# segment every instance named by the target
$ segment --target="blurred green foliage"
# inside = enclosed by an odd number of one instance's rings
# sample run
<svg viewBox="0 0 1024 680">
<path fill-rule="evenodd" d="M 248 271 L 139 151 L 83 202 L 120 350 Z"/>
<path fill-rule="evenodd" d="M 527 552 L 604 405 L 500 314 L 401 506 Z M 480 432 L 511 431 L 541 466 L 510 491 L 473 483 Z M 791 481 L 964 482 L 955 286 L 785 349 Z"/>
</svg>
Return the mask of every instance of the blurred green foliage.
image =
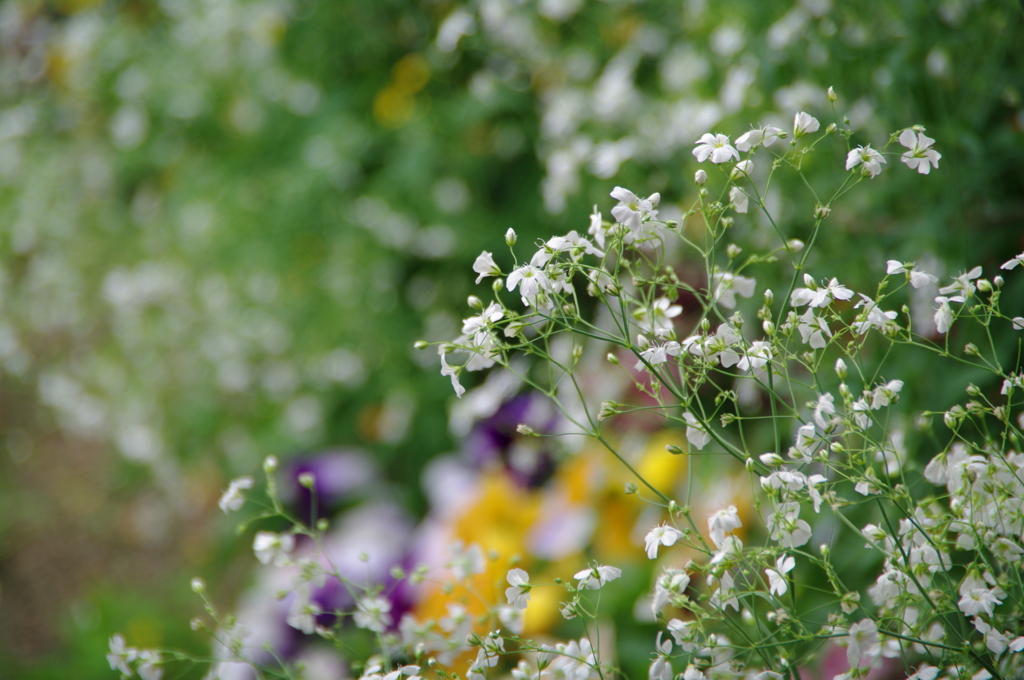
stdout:
<svg viewBox="0 0 1024 680">
<path fill-rule="evenodd" d="M 444 2 L 366 2 L 9 0 L 0 7 L 0 425 L 8 447 L 0 462 L 0 665 L 26 677 L 111 677 L 101 661 L 107 633 L 150 611 L 162 643 L 176 643 L 192 606 L 185 584 L 194 571 L 244 584 L 228 525 L 211 520 L 217 494 L 231 476 L 253 472 L 262 457 L 353 443 L 372 448 L 414 512 L 425 507 L 417 483 L 426 459 L 452 446 L 445 409 L 451 390 L 435 373 L 435 356 L 411 351 L 414 339 L 450 337 L 465 311 L 469 265 L 481 249 L 499 250 L 510 226 L 524 241 L 585 227 L 582 217 L 616 185 L 664 194 L 665 212 L 692 199 L 693 141 L 709 129 L 737 136 L 753 122 L 786 124 L 802 108 L 828 121 L 824 89 L 833 84 L 857 132 L 854 143 L 883 142 L 889 130 L 922 123 L 943 151 L 942 165 L 929 181 L 889 168 L 882 189 L 831 220 L 811 266 L 824 274 L 839 266 L 853 285 L 880 271 L 886 258 L 927 261 L 936 275 L 1001 261 L 1024 248 L 1024 61 L 1021 7 L 1015 2 L 933 1 L 586 2 L 579 0 Z M 908 366 L 919 373 L 907 396 L 938 409 L 965 380 Z M 58 549 L 69 530 L 99 555 L 62 586 L 63 570 L 74 570 L 75 555 Z M 149 557 L 153 570 L 128 577 L 107 567 L 126 545 Z M 804 187 L 782 182 L 776 200 L 790 236 L 805 237 L 812 217 L 786 211 L 786 195 Z M 40 559 L 62 564 L 41 572 L 18 557 L 48 541 Z M 1003 295 L 1008 314 L 1024 312 L 1020 288 Z M 63 503 L 76 483 L 91 486 L 86 500 Z"/>
</svg>

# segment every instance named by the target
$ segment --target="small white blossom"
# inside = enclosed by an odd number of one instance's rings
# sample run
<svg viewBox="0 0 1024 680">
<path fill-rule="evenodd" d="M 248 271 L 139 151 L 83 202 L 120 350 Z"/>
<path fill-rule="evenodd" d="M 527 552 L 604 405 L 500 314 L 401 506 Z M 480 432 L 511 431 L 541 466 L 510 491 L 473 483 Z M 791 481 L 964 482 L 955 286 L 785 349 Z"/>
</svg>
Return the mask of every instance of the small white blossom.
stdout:
<svg viewBox="0 0 1024 680">
<path fill-rule="evenodd" d="M 485 572 L 486 563 L 482 548 L 475 542 L 465 548 L 460 540 L 449 548 L 452 559 L 445 565 L 451 569 L 457 581 L 462 582 L 474 574 L 480 574 Z"/>
<path fill-rule="evenodd" d="M 243 476 L 230 482 L 229 487 L 223 494 L 218 502 L 218 506 L 225 514 L 238 510 L 244 505 L 245 499 L 242 490 L 253 488 L 253 478 L 250 476 Z"/>
<path fill-rule="evenodd" d="M 682 414 L 687 423 L 686 436 L 690 445 L 700 450 L 710 442 L 711 436 L 703 428 L 692 413 L 686 412 Z"/>
<path fill-rule="evenodd" d="M 132 675 L 132 670 L 128 664 L 134 662 L 138 655 L 138 651 L 134 648 L 125 646 L 125 641 L 122 635 L 116 634 L 109 639 L 109 652 L 106 657 L 110 666 L 111 670 L 116 670 L 127 676 Z"/>
<path fill-rule="evenodd" d="M 678 539 L 682 537 L 682 533 L 673 527 L 665 525 L 659 525 L 650 530 L 645 538 L 645 549 L 649 559 L 656 559 L 659 546 L 662 545 L 669 547 L 675 544 Z"/>
<path fill-rule="evenodd" d="M 912 285 L 916 290 L 930 283 L 935 283 L 939 280 L 935 276 L 916 269 L 915 265 L 908 263 L 902 263 L 896 260 L 887 260 L 887 274 L 891 275 L 899 273 L 905 273 L 909 278 Z"/>
<path fill-rule="evenodd" d="M 390 613 L 392 606 L 390 601 L 380 596 L 364 596 L 357 601 L 357 608 L 353 616 L 355 624 L 359 627 L 379 633 L 383 632 L 393 623 Z"/>
<path fill-rule="evenodd" d="M 658 194 L 646 199 L 641 199 L 629 190 L 621 187 L 616 187 L 611 193 L 611 197 L 619 201 L 619 205 L 615 206 L 611 211 L 614 219 L 634 232 L 640 230 L 642 221 L 656 216 L 655 208 L 658 201 L 652 200 L 656 197 L 661 198 Z"/>
<path fill-rule="evenodd" d="M 712 276 L 713 299 L 724 307 L 731 309 L 736 308 L 736 294 L 748 299 L 753 295 L 756 283 L 755 279 L 734 274 L 730 272 L 723 272 L 716 270 Z"/>
<path fill-rule="evenodd" d="M 791 556 L 783 556 L 778 558 L 776 562 L 776 570 L 766 569 L 766 573 L 769 580 L 771 594 L 778 596 L 784 595 L 788 590 L 788 585 L 785 576 L 788 573 L 795 567 L 795 559 Z"/>
<path fill-rule="evenodd" d="M 510 585 L 505 592 L 508 603 L 521 610 L 526 609 L 530 598 L 530 592 L 529 576 L 527 572 L 522 569 L 515 568 L 508 571 L 507 576 L 507 581 Z"/>
<path fill-rule="evenodd" d="M 708 523 L 710 534 L 710 538 L 717 547 L 721 548 L 724 544 L 726 535 L 742 527 L 742 522 L 739 517 L 737 509 L 734 505 L 718 511 L 708 517 Z"/>
<path fill-rule="evenodd" d="M 1012 259 L 1005 262 L 1001 265 L 1001 269 L 1007 270 L 1011 270 L 1015 268 L 1019 265 L 1024 264 L 1024 251 Z"/>
<path fill-rule="evenodd" d="M 846 170 L 851 170 L 860 165 L 862 174 L 870 178 L 877 176 L 882 170 L 882 165 L 887 163 L 884 157 L 877 151 L 868 146 L 860 146 L 850 151 L 847 157 L 846 164 Z"/>
<path fill-rule="evenodd" d="M 982 613 L 992 617 L 994 608 L 1003 602 L 995 596 L 993 590 L 984 588 L 975 588 L 963 593 L 961 598 L 958 603 L 959 609 L 967 616 L 975 616 Z"/>
<path fill-rule="evenodd" d="M 265 531 L 258 531 L 254 538 L 253 549 L 258 560 L 264 565 L 272 563 L 276 566 L 283 566 L 289 562 L 288 554 L 294 547 L 294 534 L 284 533 L 279 534 Z"/>
<path fill-rule="evenodd" d="M 970 298 L 976 291 L 976 287 L 973 281 L 981 277 L 982 269 L 979 265 L 970 270 L 955 277 L 953 283 L 938 290 L 941 295 L 954 294 L 965 298 Z"/>
<path fill-rule="evenodd" d="M 774 142 L 778 140 L 782 130 L 772 126 L 765 126 L 767 127 L 753 129 L 745 133 L 736 139 L 735 146 L 740 152 L 746 152 L 759 145 L 766 147 L 770 147 Z"/>
<path fill-rule="evenodd" d="M 608 582 L 616 579 L 621 576 L 621 570 L 615 567 L 603 565 L 594 565 L 575 574 L 574 578 L 580 581 L 578 587 L 593 590 L 599 589 Z"/>
<path fill-rule="evenodd" d="M 740 160 L 738 151 L 730 144 L 730 140 L 726 135 L 718 134 L 706 133 L 696 142 L 696 146 L 692 153 L 699 162 L 703 162 L 710 158 L 712 163 L 717 164 L 725 163 L 731 158 L 737 161 Z"/>
<path fill-rule="evenodd" d="M 928 137 L 921 133 L 916 133 L 911 129 L 906 129 L 900 134 L 899 143 L 910 150 L 902 155 L 901 160 L 911 169 L 915 169 L 921 174 L 928 174 L 933 167 L 937 169 L 941 154 L 930 148 L 935 140 Z"/>
<path fill-rule="evenodd" d="M 747 195 L 738 187 L 733 186 L 730 190 L 729 197 L 734 209 L 738 213 L 743 214 L 747 213 L 749 201 Z"/>
<path fill-rule="evenodd" d="M 867 656 L 876 657 L 881 651 L 877 626 L 873 620 L 865 619 L 850 627 L 847 638 L 847 660 L 852 668 L 860 668 L 863 657 Z"/>
<path fill-rule="evenodd" d="M 487 251 L 483 251 L 474 262 L 473 269 L 479 275 L 476 280 L 477 285 L 486 277 L 493 277 L 501 275 L 501 271 L 494 261 L 491 253 Z"/>
<path fill-rule="evenodd" d="M 944 296 L 937 296 L 934 301 L 940 304 L 934 314 L 934 322 L 938 333 L 943 334 L 947 333 L 951 326 L 954 320 L 954 315 L 949 303 L 954 302 L 961 303 L 965 301 L 963 297 L 959 296 L 948 297 Z"/>
<path fill-rule="evenodd" d="M 798 137 L 818 131 L 820 127 L 819 121 L 805 112 L 798 112 L 795 116 L 793 125 L 794 137 Z"/>
</svg>

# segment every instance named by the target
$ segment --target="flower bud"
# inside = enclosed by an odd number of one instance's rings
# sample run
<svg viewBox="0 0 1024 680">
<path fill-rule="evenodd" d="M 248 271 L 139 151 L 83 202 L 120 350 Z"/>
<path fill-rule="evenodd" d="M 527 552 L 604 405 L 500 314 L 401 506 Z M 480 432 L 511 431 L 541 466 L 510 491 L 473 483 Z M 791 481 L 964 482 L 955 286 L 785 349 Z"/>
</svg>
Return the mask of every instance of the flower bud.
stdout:
<svg viewBox="0 0 1024 680">
<path fill-rule="evenodd" d="M 735 258 L 739 256 L 743 249 L 734 244 L 728 244 L 726 252 L 727 256 L 730 260 Z"/>
<path fill-rule="evenodd" d="M 852 392 L 846 384 L 847 383 L 840 383 L 839 390 L 841 395 L 845 401 L 852 401 L 853 397 Z"/>
<path fill-rule="evenodd" d="M 764 304 L 768 306 L 772 305 L 774 300 L 774 295 L 771 289 L 766 289 L 763 294 Z"/>
<path fill-rule="evenodd" d="M 204 580 L 198 577 L 196 577 L 191 580 L 191 587 L 194 592 L 198 594 L 205 592 L 206 586 Z"/>
<path fill-rule="evenodd" d="M 637 485 L 632 482 L 626 482 L 624 489 L 624 493 L 627 495 L 631 495 L 637 493 L 638 489 Z"/>
<path fill-rule="evenodd" d="M 298 477 L 298 481 L 300 485 L 308 489 L 312 489 L 315 484 L 315 477 L 313 473 L 307 472 L 302 472 Z"/>
<path fill-rule="evenodd" d="M 612 353 L 608 353 L 606 356 L 606 360 L 613 365 L 619 365 L 620 363 L 617 357 Z"/>
<path fill-rule="evenodd" d="M 841 381 L 845 381 L 847 374 L 847 364 L 840 358 L 836 360 L 834 368 L 835 372 Z"/>
<path fill-rule="evenodd" d="M 421 350 L 426 349 L 430 344 L 424 340 L 419 340 L 414 343 L 414 349 Z"/>
<path fill-rule="evenodd" d="M 980 356 L 980 352 L 977 346 L 973 343 L 967 343 L 964 348 L 964 353 L 968 355 L 975 356 Z"/>
<path fill-rule="evenodd" d="M 525 424 L 522 423 L 518 424 L 516 429 L 518 434 L 525 436 L 537 436 L 535 431 L 529 426 Z"/>
<path fill-rule="evenodd" d="M 734 218 L 730 216 L 726 216 L 721 218 L 719 222 L 723 229 L 727 229 L 732 227 L 734 223 Z"/>
<path fill-rule="evenodd" d="M 707 197 L 708 193 L 706 188 L 702 187 L 701 187 L 698 192 L 700 196 L 700 197 L 705 198 Z"/>
<path fill-rule="evenodd" d="M 599 412 L 597 417 L 598 421 L 603 421 L 608 419 L 617 413 L 617 405 L 615 402 L 607 401 L 603 401 L 600 406 Z"/>
<path fill-rule="evenodd" d="M 827 91 L 827 95 L 828 101 L 833 103 L 837 101 L 838 97 L 833 87 L 830 86 Z"/>
<path fill-rule="evenodd" d="M 650 344 L 647 338 L 642 334 L 637 334 L 636 345 L 642 349 L 647 349 Z"/>
<path fill-rule="evenodd" d="M 837 125 L 835 123 L 831 123 L 826 129 L 826 134 L 829 135 L 836 133 L 838 129 Z"/>
<path fill-rule="evenodd" d="M 710 327 L 710 322 L 706 317 L 701 320 L 700 327 L 703 332 L 707 333 Z"/>
<path fill-rule="evenodd" d="M 318 531 L 324 532 L 328 530 L 330 523 L 327 518 L 321 518 L 317 520 L 316 527 Z"/>
<path fill-rule="evenodd" d="M 707 173 L 703 169 L 696 171 L 694 181 L 698 186 L 702 186 L 706 183 L 707 179 Z"/>
<path fill-rule="evenodd" d="M 762 328 L 766 336 L 770 337 L 774 337 L 776 332 L 776 328 L 774 323 L 769 320 L 765 320 L 762 324 Z"/>
<path fill-rule="evenodd" d="M 805 273 L 803 277 L 804 282 L 806 287 L 812 290 L 817 290 L 817 285 L 813 277 L 809 274 Z"/>
<path fill-rule="evenodd" d="M 980 279 L 975 283 L 979 291 L 986 292 L 991 292 L 993 288 L 991 283 L 985 279 Z"/>
<path fill-rule="evenodd" d="M 513 228 L 509 228 L 505 235 L 505 241 L 508 246 L 511 247 L 515 245 L 517 241 L 517 235 Z"/>
<path fill-rule="evenodd" d="M 1003 277 L 998 275 L 993 278 L 992 284 L 997 288 L 1001 287 L 1003 285 L 1004 281 Z"/>
<path fill-rule="evenodd" d="M 679 446 L 670 444 L 665 447 L 666 451 L 671 454 L 676 455 L 680 455 L 684 453 L 683 449 Z"/>
<path fill-rule="evenodd" d="M 773 466 L 777 466 L 783 464 L 783 460 L 778 454 L 773 452 L 760 454 L 759 459 L 766 465 Z"/>
<path fill-rule="evenodd" d="M 483 302 L 478 297 L 474 295 L 470 295 L 467 299 L 467 305 L 471 308 L 479 310 L 483 308 Z"/>
<path fill-rule="evenodd" d="M 205 626 L 201 618 L 197 617 L 190 620 L 190 628 L 194 631 L 204 630 Z"/>
<path fill-rule="evenodd" d="M 832 208 L 818 204 L 815 208 L 814 213 L 814 217 L 819 220 L 823 220 L 829 216 Z"/>
<path fill-rule="evenodd" d="M 756 464 L 753 458 L 747 458 L 745 462 L 745 466 L 748 472 L 753 472 L 756 468 Z"/>
<path fill-rule="evenodd" d="M 980 389 L 975 385 L 971 383 L 967 386 L 966 391 L 968 395 L 975 397 L 979 396 L 981 393 Z"/>
<path fill-rule="evenodd" d="M 504 286 L 504 282 L 502 278 L 498 277 L 492 283 L 492 290 L 497 293 L 501 292 Z"/>
<path fill-rule="evenodd" d="M 792 239 L 787 242 L 787 246 L 789 250 L 795 253 L 802 251 L 804 247 L 804 242 L 798 239 Z"/>
<path fill-rule="evenodd" d="M 271 455 L 266 457 L 263 463 L 263 469 L 266 474 L 270 474 L 276 471 L 278 464 L 278 460 L 276 456 Z"/>
</svg>

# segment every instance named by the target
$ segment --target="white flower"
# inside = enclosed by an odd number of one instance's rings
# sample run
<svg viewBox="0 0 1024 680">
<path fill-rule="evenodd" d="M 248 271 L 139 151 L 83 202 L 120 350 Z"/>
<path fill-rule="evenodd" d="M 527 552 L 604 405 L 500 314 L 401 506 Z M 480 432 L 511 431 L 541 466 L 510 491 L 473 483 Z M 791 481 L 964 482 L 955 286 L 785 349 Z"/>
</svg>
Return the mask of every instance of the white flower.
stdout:
<svg viewBox="0 0 1024 680">
<path fill-rule="evenodd" d="M 994 607 L 1002 603 L 990 589 L 980 588 L 976 588 L 963 593 L 961 598 L 958 603 L 959 609 L 967 616 L 975 616 L 984 612 L 987 616 L 992 616 Z"/>
<path fill-rule="evenodd" d="M 900 134 L 899 143 L 910 150 L 902 155 L 901 160 L 911 169 L 915 169 L 921 174 L 929 174 L 932 167 L 938 169 L 938 162 L 942 155 L 930 148 L 935 140 L 928 137 L 921 133 L 916 133 L 911 129 L 906 129 Z"/>
<path fill-rule="evenodd" d="M 604 584 L 621 576 L 621 570 L 615 567 L 603 565 L 594 565 L 575 574 L 574 578 L 580 581 L 578 588 L 584 588 L 592 590 L 600 589 Z"/>
<path fill-rule="evenodd" d="M 509 604 L 521 610 L 526 609 L 530 598 L 530 592 L 529 576 L 527 572 L 519 568 L 515 568 L 508 571 L 507 576 L 507 581 L 510 585 L 505 592 Z"/>
<path fill-rule="evenodd" d="M 847 638 L 848 645 L 847 652 L 847 660 L 852 668 L 859 668 L 864 656 L 877 656 L 881 650 L 877 627 L 874 621 L 869 619 L 865 619 L 850 627 Z"/>
<path fill-rule="evenodd" d="M 734 209 L 737 213 L 745 214 L 748 210 L 748 196 L 738 187 L 733 186 L 730 192 L 729 197 Z"/>
<path fill-rule="evenodd" d="M 738 512 L 736 506 L 729 506 L 729 507 L 718 511 L 708 517 L 708 523 L 710 534 L 710 538 L 717 547 L 721 548 L 725 541 L 726 534 L 742 527 L 742 522 L 738 516 Z"/>
<path fill-rule="evenodd" d="M 662 633 L 658 632 L 656 640 L 656 648 L 657 656 L 652 662 L 649 668 L 649 680 L 671 680 L 673 676 L 673 670 L 668 655 L 671 654 L 673 645 L 672 640 L 667 639 L 662 642 Z"/>
<path fill-rule="evenodd" d="M 805 344 L 809 343 L 812 349 L 820 349 L 825 347 L 832 334 L 826 320 L 822 317 L 814 316 L 813 309 L 809 308 L 799 319 L 798 329 Z"/>
<path fill-rule="evenodd" d="M 315 631 L 316 623 L 316 617 L 323 613 L 318 604 L 310 600 L 310 589 L 308 585 L 296 589 L 295 593 L 296 597 L 286 619 L 286 624 L 308 635 Z"/>
<path fill-rule="evenodd" d="M 939 293 L 943 295 L 948 295 L 952 293 L 968 298 L 972 296 L 976 290 L 973 281 L 981 277 L 982 269 L 979 265 L 969 271 L 958 275 L 950 285 L 939 289 Z"/>
<path fill-rule="evenodd" d="M 687 421 L 686 436 L 689 444 L 700 451 L 711 440 L 711 436 L 706 432 L 691 412 L 685 412 L 682 417 Z"/>
<path fill-rule="evenodd" d="M 872 392 L 872 396 L 871 409 L 877 410 L 886 406 L 895 401 L 904 384 L 902 380 L 893 380 L 877 387 Z"/>
<path fill-rule="evenodd" d="M 663 545 L 667 547 L 674 545 L 677 540 L 682 537 L 682 533 L 672 527 L 665 525 L 659 525 L 650 530 L 645 539 L 645 547 L 647 555 L 649 559 L 656 559 L 659 546 Z"/>
<path fill-rule="evenodd" d="M 766 341 L 754 341 L 741 359 L 736 364 L 739 369 L 745 371 L 763 368 L 771 360 L 774 355 L 771 343 Z"/>
<path fill-rule="evenodd" d="M 939 669 L 926 663 L 918 667 L 915 672 L 906 679 L 908 680 L 935 680 L 939 672 Z"/>
<path fill-rule="evenodd" d="M 465 388 L 460 384 L 458 375 L 462 367 L 460 366 L 450 366 L 447 361 L 447 354 L 444 350 L 444 346 L 439 346 L 439 354 L 442 366 L 441 375 L 450 377 L 453 388 L 458 398 L 461 398 L 465 392 Z"/>
<path fill-rule="evenodd" d="M 898 273 L 904 273 L 908 275 L 912 286 L 916 289 L 918 289 L 930 283 L 934 283 L 938 280 L 935 276 L 916 269 L 915 265 L 908 263 L 904 263 L 894 260 L 887 260 L 887 274 L 892 275 Z"/>
<path fill-rule="evenodd" d="M 799 137 L 805 134 L 813 133 L 819 130 L 820 126 L 819 121 L 805 112 L 799 112 L 795 115 L 793 128 L 794 132 L 794 137 Z"/>
<path fill-rule="evenodd" d="M 651 200 L 656 196 L 660 199 L 658 193 L 647 199 L 641 199 L 629 190 L 621 187 L 616 187 L 611 193 L 611 197 L 619 201 L 618 205 L 611 210 L 614 220 L 635 232 L 639 230 L 643 219 L 652 217 L 657 214 L 654 210 L 657 201 Z"/>
<path fill-rule="evenodd" d="M 696 623 L 693 621 L 682 621 L 678 619 L 671 619 L 667 625 L 667 629 L 674 639 L 677 645 L 685 652 L 691 652 L 696 650 L 698 646 L 693 640 L 690 630 Z"/>
<path fill-rule="evenodd" d="M 937 332 L 941 334 L 947 333 L 954 320 L 954 315 L 949 303 L 952 302 L 965 302 L 964 298 L 960 296 L 947 297 L 943 296 L 937 296 L 934 301 L 940 303 L 935 312 L 933 317 Z"/>
<path fill-rule="evenodd" d="M 863 175 L 872 178 L 878 175 L 882 170 L 881 165 L 888 163 L 881 154 L 868 145 L 866 146 L 860 146 L 850 151 L 847 157 L 846 164 L 846 170 L 851 170 L 859 165 Z"/>
<path fill-rule="evenodd" d="M 676 569 L 666 569 L 656 582 L 654 596 L 652 602 L 652 614 L 656 617 L 667 604 L 671 597 L 677 595 L 682 595 L 691 582 L 689 576 L 684 570 Z M 671 621 L 669 625 L 670 631 L 672 627 Z"/>
<path fill-rule="evenodd" d="M 473 543 L 464 549 L 463 544 L 460 540 L 449 548 L 453 558 L 445 565 L 453 570 L 452 571 L 457 581 L 461 582 L 472 575 L 484 573 L 486 564 L 483 552 L 479 544 Z"/>
<path fill-rule="evenodd" d="M 788 573 L 795 567 L 795 559 L 791 556 L 783 556 L 778 558 L 776 562 L 776 570 L 766 569 L 766 573 L 769 579 L 771 595 L 783 596 L 788 590 L 788 585 L 785 576 Z"/>
<path fill-rule="evenodd" d="M 799 518 L 800 506 L 794 502 L 780 503 L 776 510 L 768 515 L 766 523 L 771 539 L 780 541 L 781 545 L 786 548 L 795 548 L 805 544 L 811 538 L 811 530 L 807 522 Z"/>
<path fill-rule="evenodd" d="M 517 635 L 522 634 L 524 629 L 525 619 L 523 612 L 513 606 L 506 604 L 497 606 L 497 613 L 499 620 L 508 630 Z"/>
<path fill-rule="evenodd" d="M 106 656 L 111 669 L 120 671 L 123 675 L 128 676 L 132 675 L 132 671 L 128 664 L 134 661 L 138 655 L 138 651 L 134 648 L 125 646 L 125 641 L 122 635 L 116 634 L 109 639 L 109 652 Z"/>
<path fill-rule="evenodd" d="M 159 652 L 155 650 L 141 650 L 138 655 L 140 663 L 137 669 L 139 676 L 144 680 L 161 680 L 163 673 L 163 669 L 160 665 L 161 659 Z"/>
<path fill-rule="evenodd" d="M 840 284 L 836 278 L 832 278 L 826 286 L 820 288 L 810 275 L 805 275 L 804 282 L 808 287 L 794 289 L 791 295 L 791 305 L 796 306 L 808 305 L 815 308 L 823 308 L 829 306 L 833 299 L 848 300 L 854 295 L 853 291 Z"/>
<path fill-rule="evenodd" d="M 249 476 L 245 476 L 236 479 L 230 482 L 229 487 L 223 494 L 219 500 L 218 505 L 222 511 L 226 514 L 230 512 L 239 510 L 244 504 L 245 500 L 242 490 L 253 488 L 253 478 Z"/>
<path fill-rule="evenodd" d="M 701 671 L 691 664 L 686 669 L 682 675 L 682 680 L 706 680 L 707 676 Z"/>
<path fill-rule="evenodd" d="M 474 262 L 473 269 L 479 275 L 476 280 L 477 285 L 481 282 L 484 277 L 501 276 L 501 271 L 494 261 L 491 253 L 487 251 L 483 251 Z"/>
<path fill-rule="evenodd" d="M 381 633 L 393 622 L 390 613 L 392 606 L 389 600 L 380 596 L 374 596 L 370 597 L 364 596 L 357 601 L 357 608 L 353 616 L 354 621 L 358 627 Z"/>
<path fill-rule="evenodd" d="M 1001 265 L 1001 269 L 1007 270 L 1011 270 L 1015 268 L 1019 265 L 1024 263 L 1024 251 L 1012 259 L 1005 262 Z"/>
<path fill-rule="evenodd" d="M 736 308 L 736 294 L 749 299 L 754 294 L 756 279 L 733 274 L 729 272 L 721 272 L 716 269 L 712 275 L 713 300 L 726 308 L 731 309 Z"/>
<path fill-rule="evenodd" d="M 721 134 L 705 133 L 695 144 L 697 145 L 692 152 L 699 162 L 703 162 L 710 157 L 712 163 L 717 164 L 725 163 L 731 158 L 740 161 L 739 154 L 735 148 L 731 145 L 728 136 Z"/>
<path fill-rule="evenodd" d="M 782 132 L 780 129 L 772 126 L 765 126 L 767 127 L 753 129 L 738 137 L 734 146 L 741 152 L 745 152 L 758 145 L 769 147 L 777 140 Z"/>
<path fill-rule="evenodd" d="M 851 327 L 861 336 L 873 327 L 884 334 L 891 334 L 897 332 L 900 327 L 895 321 L 898 315 L 896 311 L 882 311 L 874 301 L 860 293 L 861 300 L 856 304 L 855 308 L 865 307 L 859 315 Z"/>
<path fill-rule="evenodd" d="M 554 252 L 558 252 L 569 251 L 575 260 L 578 260 L 581 255 L 585 254 L 592 255 L 596 257 L 603 257 L 605 253 L 594 247 L 588 239 L 577 234 L 574 229 L 564 236 L 555 236 L 548 240 L 544 246 Z"/>
<path fill-rule="evenodd" d="M 652 303 L 649 310 L 645 307 L 639 307 L 634 311 L 634 315 L 639 325 L 649 332 L 655 332 L 661 329 L 673 329 L 672 319 L 680 315 L 684 309 L 679 305 L 673 304 L 668 298 L 660 297 Z"/>
<path fill-rule="evenodd" d="M 288 554 L 294 547 L 294 535 L 289 533 L 280 534 L 264 531 L 258 531 L 254 538 L 253 549 L 258 560 L 264 565 L 272 563 L 276 566 L 283 566 L 289 562 Z"/>
<path fill-rule="evenodd" d="M 543 270 L 531 264 L 524 264 L 511 272 L 506 280 L 506 287 L 511 293 L 518 285 L 520 289 L 520 294 L 524 300 L 532 298 L 542 290 L 550 290 L 550 283 L 547 276 Z"/>
</svg>

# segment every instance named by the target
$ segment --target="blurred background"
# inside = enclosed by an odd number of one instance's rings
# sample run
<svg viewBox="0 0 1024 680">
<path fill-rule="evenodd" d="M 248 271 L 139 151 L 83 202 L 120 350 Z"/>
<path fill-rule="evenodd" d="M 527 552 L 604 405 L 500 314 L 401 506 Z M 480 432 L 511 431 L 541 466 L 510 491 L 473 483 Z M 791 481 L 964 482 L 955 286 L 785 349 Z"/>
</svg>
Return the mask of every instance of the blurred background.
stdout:
<svg viewBox="0 0 1024 680">
<path fill-rule="evenodd" d="M 119 631 L 136 647 L 177 647 L 207 654 L 208 639 L 188 629 L 201 604 L 188 587 L 191 576 L 205 577 L 214 601 L 230 610 L 259 580 L 247 535 L 217 509 L 217 499 L 232 477 L 258 474 L 264 456 L 280 457 L 284 488 L 297 508 L 307 503 L 292 480 L 301 470 L 317 469 L 322 510 L 347 519 L 386 498 L 392 523 L 416 546 L 441 523 L 456 527 L 463 516 L 423 490 L 425 475 L 450 489 L 486 488 L 495 513 L 484 529 L 549 563 L 570 558 L 549 545 L 570 534 L 577 554 L 591 539 L 585 527 L 618 520 L 583 511 L 609 502 L 592 474 L 562 463 L 564 451 L 530 450 L 515 435 L 515 424 L 551 419 L 513 384 L 488 383 L 457 406 L 434 351 L 414 352 L 412 342 L 455 337 L 472 287 L 471 264 L 481 250 L 502 251 L 508 227 L 524 242 L 585 228 L 594 203 L 607 214 L 614 185 L 663 196 L 662 216 L 671 219 L 694 199 L 692 143 L 708 130 L 737 136 L 757 122 L 788 128 L 796 110 L 833 120 L 824 91 L 833 85 L 859 144 L 885 145 L 889 131 L 924 124 L 944 158 L 929 181 L 894 165 L 832 216 L 814 262 L 822 273 L 840 258 L 851 282 L 878 279 L 886 259 L 914 260 L 940 277 L 979 263 L 991 268 L 1024 249 L 1024 9 L 1013 0 L 797 0 L 480 0 L 476 2 L 384 0 L 5 0 L 0 15 L 0 678 L 114 678 L 104 657 L 110 635 Z M 539 507 L 572 497 L 576 523 L 540 538 L 498 510 L 510 499 Z M 785 180 L 768 198 L 797 238 L 809 229 L 812 215 L 788 212 Z M 946 376 L 925 375 L 908 393 L 952 400 L 964 384 L 946 386 Z M 1024 311 L 1020 285 L 1003 295 L 1009 315 Z M 741 234 L 755 241 L 768 231 L 753 218 Z M 345 672 L 310 651 L 327 678 Z M 918 300 L 921 324 L 930 324 L 931 298 Z M 632 447 L 664 450 L 654 434 Z M 639 550 L 606 544 L 609 554 Z"/>
</svg>

